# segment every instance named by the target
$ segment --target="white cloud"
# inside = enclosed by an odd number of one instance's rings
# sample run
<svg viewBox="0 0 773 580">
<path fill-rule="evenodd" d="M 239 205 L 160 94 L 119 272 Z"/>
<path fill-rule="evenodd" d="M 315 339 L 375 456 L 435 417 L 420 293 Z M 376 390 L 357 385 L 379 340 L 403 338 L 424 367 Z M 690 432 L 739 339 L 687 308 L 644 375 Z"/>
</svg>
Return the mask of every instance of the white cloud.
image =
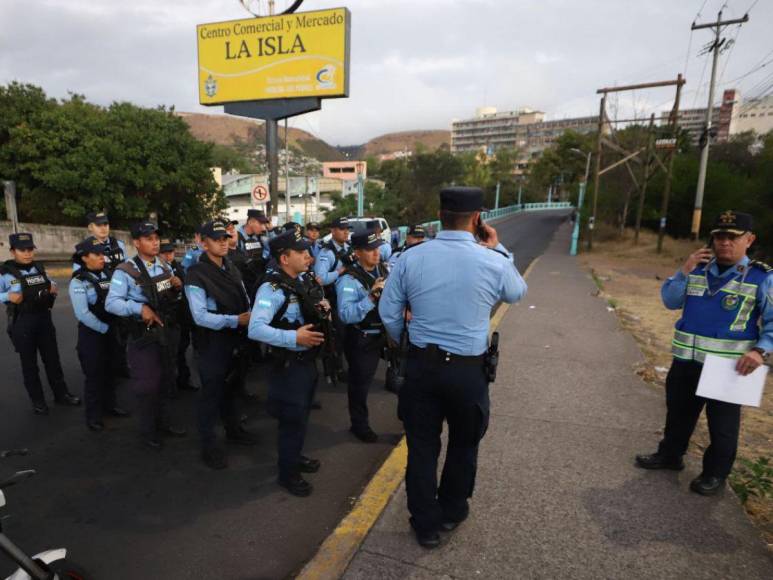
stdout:
<svg viewBox="0 0 773 580">
<path fill-rule="evenodd" d="M 471 116 L 478 105 L 490 104 L 505 110 L 527 105 L 544 111 L 552 117 L 598 113 L 597 87 L 670 78 L 683 70 L 690 25 L 703 0 L 628 2 L 616 0 L 511 0 L 506 2 L 490 0 L 348 0 L 352 16 L 351 98 L 326 101 L 322 111 L 290 121 L 336 144 L 360 143 L 384 131 L 449 127 L 451 119 Z M 129 100 L 144 106 L 173 105 L 179 110 L 221 112 L 197 105 L 195 24 L 246 17 L 237 0 L 189 0 L 182 2 L 147 0 L 0 0 L 0 84 L 15 80 L 41 85 L 51 96 L 65 97 L 68 91 L 82 93 L 95 102 L 107 104 L 114 100 Z M 768 24 L 773 20 L 773 2 L 759 2 L 740 31 L 723 79 L 732 79 L 748 71 L 770 48 Z M 619 98 L 618 109 L 637 110 L 643 114 L 670 98 L 669 91 L 653 91 Z M 683 106 L 704 105 L 706 89 L 697 90 L 704 60 L 690 58 Z M 306 0 L 305 10 L 341 6 L 341 0 Z M 692 54 L 710 39 L 708 31 L 693 32 Z M 712 18 L 722 1 L 709 0 L 701 19 Z M 759 79 L 752 75 L 741 88 L 753 86 Z M 730 6 L 736 16 L 747 6 Z"/>
</svg>

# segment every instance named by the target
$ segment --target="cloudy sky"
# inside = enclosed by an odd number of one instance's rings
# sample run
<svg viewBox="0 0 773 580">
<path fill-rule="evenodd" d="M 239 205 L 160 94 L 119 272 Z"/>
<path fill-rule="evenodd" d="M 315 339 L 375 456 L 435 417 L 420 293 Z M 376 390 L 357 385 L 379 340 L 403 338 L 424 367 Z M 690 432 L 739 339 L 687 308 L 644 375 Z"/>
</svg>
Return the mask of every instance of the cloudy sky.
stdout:
<svg viewBox="0 0 773 580">
<path fill-rule="evenodd" d="M 402 130 L 450 128 L 451 119 L 470 117 L 478 106 L 488 105 L 507 110 L 527 106 L 545 111 L 549 119 L 598 113 L 597 87 L 669 79 L 686 70 L 684 107 L 705 106 L 710 66 L 700 52 L 712 35 L 707 29 L 690 33 L 690 25 L 700 11 L 699 21 L 713 19 L 724 4 L 724 18 L 740 18 L 751 6 L 749 23 L 728 28 L 725 35 L 736 44 L 722 54 L 718 73 L 721 88 L 739 87 L 744 95 L 754 95 L 773 72 L 773 63 L 736 80 L 773 57 L 773 0 L 330 0 L 305 0 L 304 10 L 348 5 L 352 13 L 352 57 L 350 98 L 325 101 L 323 111 L 293 119 L 291 125 L 313 132 L 333 144 L 358 144 L 382 133 Z M 236 0 L 0 0 L 0 85 L 14 80 L 41 85 L 50 96 L 65 97 L 69 91 L 85 94 L 89 100 L 103 104 L 125 99 L 143 106 L 172 105 L 179 111 L 223 112 L 221 108 L 197 105 L 195 24 L 249 16 Z M 671 91 L 656 90 L 622 94 L 612 105 L 612 113 L 645 115 L 669 107 Z"/>
</svg>

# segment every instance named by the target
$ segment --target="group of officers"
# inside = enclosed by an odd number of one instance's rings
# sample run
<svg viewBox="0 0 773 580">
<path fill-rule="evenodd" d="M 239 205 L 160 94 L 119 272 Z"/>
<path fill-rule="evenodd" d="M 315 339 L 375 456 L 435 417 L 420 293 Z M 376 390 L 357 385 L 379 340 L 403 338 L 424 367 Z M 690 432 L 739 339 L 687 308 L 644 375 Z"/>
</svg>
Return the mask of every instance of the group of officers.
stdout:
<svg viewBox="0 0 773 580">
<path fill-rule="evenodd" d="M 319 224 L 309 222 L 304 229 L 293 221 L 269 232 L 270 219 L 260 210 L 250 210 L 242 228 L 234 220 L 218 219 L 202 224 L 196 231 L 196 245 L 178 263 L 173 242 L 160 238 L 157 224 L 146 220 L 130 226 L 135 255 L 130 258 L 123 242 L 110 235 L 109 217 L 103 211 L 87 214 L 89 236 L 75 247 L 69 295 L 78 326 L 77 354 L 85 377 L 83 396 L 87 428 L 97 433 L 105 429 L 104 418 L 130 416 L 116 401 L 116 379 L 125 374 L 134 393 L 142 447 L 160 451 L 167 437 L 186 437 L 186 430 L 171 423 L 167 402 L 181 390 L 198 390 L 197 422 L 203 462 L 213 469 L 227 468 L 227 456 L 215 433 L 219 416 L 228 444 L 256 445 L 256 436 L 244 428 L 237 400 L 246 393 L 245 378 L 250 364 L 259 361 L 269 365 L 267 410 L 279 423 L 278 452 L 279 483 L 294 495 L 309 496 L 313 487 L 301 475 L 318 471 L 321 462 L 301 454 L 310 412 L 315 405 L 319 357 L 329 380 L 347 382 L 352 435 L 368 444 L 379 440 L 369 423 L 367 397 L 379 361 L 386 349 L 386 337 L 377 307 L 390 267 L 407 247 L 425 241 L 423 226 L 411 227 L 405 246 L 394 252 L 382 239 L 378 222 L 368 222 L 363 230 L 351 233 L 347 218 L 332 221 L 330 242 L 322 243 Z M 64 380 L 51 311 L 58 293 L 57 284 L 35 258 L 35 245 L 31 233 L 10 235 L 11 258 L 0 266 L 0 300 L 8 306 L 8 334 L 21 359 L 23 379 L 35 414 L 49 415 L 36 360 L 39 352 L 57 405 L 79 406 L 83 401 L 69 390 Z M 193 343 L 201 387 L 192 385 L 186 351 Z"/>
</svg>

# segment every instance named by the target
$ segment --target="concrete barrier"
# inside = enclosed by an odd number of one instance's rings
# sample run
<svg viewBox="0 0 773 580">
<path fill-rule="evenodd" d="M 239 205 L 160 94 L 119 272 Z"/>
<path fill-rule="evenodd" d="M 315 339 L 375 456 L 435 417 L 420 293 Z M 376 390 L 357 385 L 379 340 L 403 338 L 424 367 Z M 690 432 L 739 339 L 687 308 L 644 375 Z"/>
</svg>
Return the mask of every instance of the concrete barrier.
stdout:
<svg viewBox="0 0 773 580">
<path fill-rule="evenodd" d="M 37 248 L 37 258 L 47 261 L 67 261 L 73 254 L 75 245 L 87 237 L 89 231 L 84 227 L 76 227 L 56 225 L 19 223 L 19 232 L 27 232 L 32 234 Z M 12 223 L 8 221 L 0 221 L 0 260 L 9 259 L 9 235 L 13 232 Z M 132 247 L 130 234 L 126 231 L 118 230 L 112 230 L 111 235 L 125 242 L 128 248 Z"/>
</svg>

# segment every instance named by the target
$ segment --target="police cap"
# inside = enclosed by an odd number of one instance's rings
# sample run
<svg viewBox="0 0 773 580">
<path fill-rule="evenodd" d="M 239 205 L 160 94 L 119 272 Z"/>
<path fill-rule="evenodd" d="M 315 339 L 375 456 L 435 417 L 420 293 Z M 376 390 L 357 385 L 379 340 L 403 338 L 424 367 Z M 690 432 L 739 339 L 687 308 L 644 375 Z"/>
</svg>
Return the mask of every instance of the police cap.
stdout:
<svg viewBox="0 0 773 580">
<path fill-rule="evenodd" d="M 89 236 L 74 247 L 77 255 L 82 256 L 90 253 L 99 254 L 105 254 L 105 245 L 93 236 Z"/>
<path fill-rule="evenodd" d="M 86 215 L 87 224 L 91 224 L 100 225 L 109 224 L 109 220 L 108 216 L 105 212 L 101 211 L 102 212 L 91 212 Z"/>
<path fill-rule="evenodd" d="M 36 247 L 34 244 L 32 234 L 28 233 L 17 233 L 9 235 L 9 243 L 11 249 L 35 249 Z"/>
<path fill-rule="evenodd" d="M 225 222 L 218 220 L 212 220 L 202 225 L 200 235 L 204 238 L 208 238 L 214 240 L 231 237 L 227 230 Z"/>
<path fill-rule="evenodd" d="M 364 249 L 368 250 L 377 248 L 384 243 L 383 239 L 376 233 L 372 230 L 368 230 L 360 232 L 352 234 L 350 241 L 353 249 Z"/>
<path fill-rule="evenodd" d="M 177 249 L 175 243 L 168 239 L 162 239 L 160 242 L 160 252 L 165 253 L 169 252 L 173 252 Z"/>
<path fill-rule="evenodd" d="M 315 230 L 320 231 L 321 227 L 319 223 L 315 222 L 308 222 L 305 227 L 306 230 Z"/>
<path fill-rule="evenodd" d="M 148 221 L 143 221 L 135 223 L 131 227 L 131 235 L 133 239 L 138 239 L 158 232 L 158 226 L 152 222 Z"/>
<path fill-rule="evenodd" d="M 340 217 L 335 219 L 331 223 L 331 228 L 344 229 L 350 229 L 349 219 L 345 217 Z"/>
<path fill-rule="evenodd" d="M 743 234 L 752 230 L 753 226 L 753 219 L 750 214 L 728 210 L 719 215 L 710 233 L 713 235 L 719 233 L 729 233 L 739 235 Z"/>
<path fill-rule="evenodd" d="M 289 230 L 277 236 L 270 241 L 270 250 L 273 256 L 277 259 L 280 254 L 286 250 L 294 250 L 299 251 L 308 250 L 312 244 L 298 231 L 294 230 Z"/>
<path fill-rule="evenodd" d="M 252 219 L 256 219 L 263 223 L 269 223 L 270 221 L 262 210 L 249 209 L 247 213 L 247 220 Z"/>
<path fill-rule="evenodd" d="M 457 186 L 444 188 L 440 193 L 440 209 L 460 213 L 465 213 L 479 211 L 484 211 L 483 202 L 483 193 L 482 189 L 475 187 L 460 187 Z"/>
<path fill-rule="evenodd" d="M 422 238 L 426 237 L 426 230 L 424 226 L 420 224 L 412 225 L 406 234 L 413 237 Z"/>
</svg>

